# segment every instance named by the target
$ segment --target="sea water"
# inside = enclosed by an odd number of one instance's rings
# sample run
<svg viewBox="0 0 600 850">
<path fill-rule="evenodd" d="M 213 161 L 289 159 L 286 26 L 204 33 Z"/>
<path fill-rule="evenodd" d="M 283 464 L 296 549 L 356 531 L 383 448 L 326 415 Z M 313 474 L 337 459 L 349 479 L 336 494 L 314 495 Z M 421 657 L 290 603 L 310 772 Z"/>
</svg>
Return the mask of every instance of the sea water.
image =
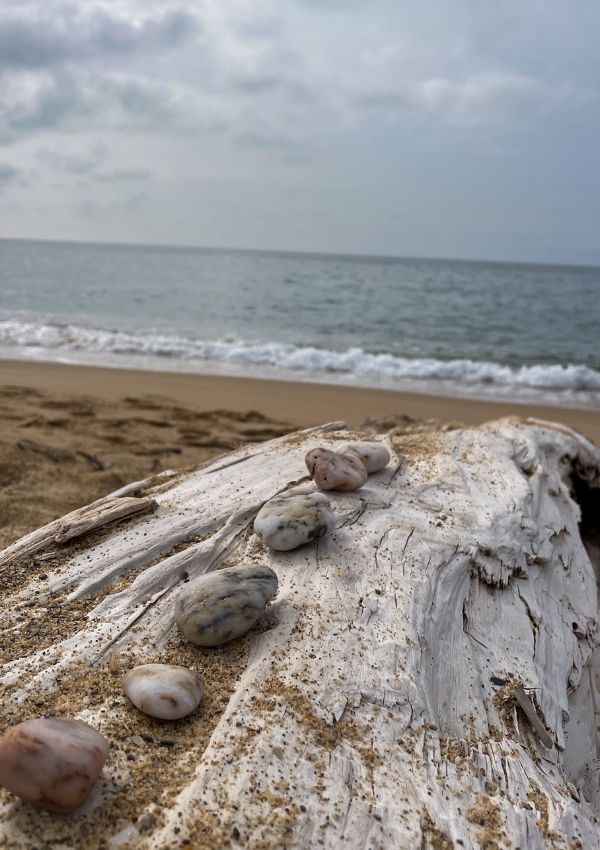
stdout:
<svg viewBox="0 0 600 850">
<path fill-rule="evenodd" d="M 447 394 L 600 407 L 600 269 L 594 268 L 435 260 L 0 240 L 0 357 L 285 378 Z"/>
</svg>

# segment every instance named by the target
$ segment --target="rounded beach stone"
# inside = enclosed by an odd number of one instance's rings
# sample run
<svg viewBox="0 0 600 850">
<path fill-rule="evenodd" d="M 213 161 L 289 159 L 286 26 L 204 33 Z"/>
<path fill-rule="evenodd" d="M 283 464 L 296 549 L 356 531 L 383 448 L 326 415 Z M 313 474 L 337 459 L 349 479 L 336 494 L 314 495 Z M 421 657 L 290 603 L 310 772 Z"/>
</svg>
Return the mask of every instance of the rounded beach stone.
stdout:
<svg viewBox="0 0 600 850">
<path fill-rule="evenodd" d="M 256 622 L 268 603 L 276 595 L 278 584 L 277 576 L 274 571 L 264 566 L 227 568 L 205 575 L 191 583 L 176 603 L 176 620 L 180 633 L 188 640 L 197 645 L 207 647 L 217 646 L 228 642 L 248 631 Z"/>
<path fill-rule="evenodd" d="M 123 676 L 123 688 L 126 695 L 138 709 L 148 715 L 159 719 L 168 720 L 180 719 L 190 714 L 199 706 L 203 693 L 203 684 L 199 675 L 186 667 L 161 663 L 138 665 Z"/>
<path fill-rule="evenodd" d="M 309 472 L 318 487 L 323 490 L 351 491 L 360 488 L 367 480 L 367 471 L 361 460 L 354 454 L 343 454 L 319 447 L 308 452 L 305 458 L 305 462 Z"/>
<path fill-rule="evenodd" d="M 89 796 L 101 772 L 108 753 L 108 743 L 102 735 L 86 723 L 78 720 L 51 717 L 27 720 L 7 730 L 0 740 L 0 784 L 22 799 L 40 808 L 59 813 L 70 813 L 77 810 Z"/>
<path fill-rule="evenodd" d="M 335 517 L 331 509 L 330 501 L 324 494 L 315 492 L 303 493 L 291 491 L 272 498 L 259 510 L 254 523 L 254 531 L 266 545 L 275 550 L 284 551 L 293 549 L 323 536 L 335 528 Z"/>
<path fill-rule="evenodd" d="M 364 442 L 350 444 L 344 447 L 343 452 L 349 454 L 353 454 L 361 460 L 369 474 L 380 471 L 386 467 L 390 460 L 390 454 L 386 447 L 381 443 L 364 441 Z"/>
</svg>

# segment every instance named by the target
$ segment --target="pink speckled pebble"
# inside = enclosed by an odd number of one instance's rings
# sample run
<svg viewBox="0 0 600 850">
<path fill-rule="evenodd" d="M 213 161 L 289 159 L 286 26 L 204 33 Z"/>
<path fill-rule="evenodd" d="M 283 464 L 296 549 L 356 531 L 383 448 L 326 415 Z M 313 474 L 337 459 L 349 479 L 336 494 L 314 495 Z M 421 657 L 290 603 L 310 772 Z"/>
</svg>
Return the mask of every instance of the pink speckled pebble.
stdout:
<svg viewBox="0 0 600 850">
<path fill-rule="evenodd" d="M 358 489 L 367 481 L 367 471 L 362 461 L 354 454 L 342 454 L 323 448 L 315 448 L 308 452 L 305 458 L 305 462 L 309 472 L 315 483 L 322 490 L 330 490 L 349 491 Z"/>
<path fill-rule="evenodd" d="M 61 718 L 39 718 L 25 721 L 7 730 L 0 740 L 0 784 L 19 797 L 37 807 L 60 813 L 69 813 L 78 809 L 89 796 L 101 772 L 108 753 L 108 743 L 104 737 L 89 725 L 81 721 Z"/>
</svg>

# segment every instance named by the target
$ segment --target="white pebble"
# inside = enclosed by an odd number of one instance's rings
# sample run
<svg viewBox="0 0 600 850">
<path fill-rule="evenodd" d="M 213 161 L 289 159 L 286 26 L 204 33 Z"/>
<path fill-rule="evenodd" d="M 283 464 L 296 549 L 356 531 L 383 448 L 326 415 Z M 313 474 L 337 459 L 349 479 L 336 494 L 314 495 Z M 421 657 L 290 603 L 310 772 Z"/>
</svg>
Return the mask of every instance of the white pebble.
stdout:
<svg viewBox="0 0 600 850">
<path fill-rule="evenodd" d="M 254 531 L 266 545 L 275 550 L 284 551 L 293 549 L 324 536 L 335 527 L 335 517 L 331 509 L 329 500 L 324 494 L 315 492 L 305 493 L 291 491 L 272 498 L 261 509 L 257 515 L 254 524 Z"/>
<path fill-rule="evenodd" d="M 185 667 L 161 663 L 139 665 L 127 672 L 123 678 L 124 692 L 135 706 L 147 715 L 163 720 L 175 720 L 187 716 L 197 708 L 202 698 L 203 686 L 199 675 Z"/>
<path fill-rule="evenodd" d="M 386 447 L 382 444 L 377 442 L 368 442 L 363 442 L 351 444 L 344 447 L 343 451 L 346 453 L 352 453 L 361 460 L 369 474 L 380 471 L 386 467 L 390 460 L 390 454 Z"/>
</svg>

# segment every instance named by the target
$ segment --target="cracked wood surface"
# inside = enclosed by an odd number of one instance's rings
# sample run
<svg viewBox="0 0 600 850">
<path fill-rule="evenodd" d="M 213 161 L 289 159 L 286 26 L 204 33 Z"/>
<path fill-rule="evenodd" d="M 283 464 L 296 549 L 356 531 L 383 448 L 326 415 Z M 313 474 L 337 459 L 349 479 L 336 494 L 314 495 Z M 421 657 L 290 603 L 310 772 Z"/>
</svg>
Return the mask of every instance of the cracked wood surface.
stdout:
<svg viewBox="0 0 600 850">
<path fill-rule="evenodd" d="M 506 419 L 476 428 L 381 436 L 393 456 L 390 465 L 353 493 L 329 493 L 338 521 L 333 535 L 291 552 L 270 552 L 251 532 L 253 518 L 265 500 L 305 478 L 304 454 L 317 444 L 333 448 L 349 435 L 336 423 L 245 449 L 154 489 L 150 481 L 137 488 L 158 505 L 154 511 L 52 553 L 41 580 L 33 578 L 3 597 L 0 616 L 16 637 L 27 624 L 33 605 L 43 607 L 56 598 L 66 614 L 85 604 L 86 618 L 50 645 L 7 660 L 0 672 L 5 697 L 14 707 L 35 693 L 62 687 L 86 665 L 108 674 L 115 652 L 141 660 L 159 652 L 167 663 L 175 600 L 190 579 L 224 564 L 267 564 L 279 575 L 279 594 L 261 628 L 252 633 L 248 661 L 200 759 L 177 793 L 152 821 L 106 823 L 103 847 L 173 848 L 188 835 L 191 847 L 408 848 L 598 848 L 600 672 L 596 549 L 581 538 L 576 490 L 600 493 L 600 452 L 583 438 L 564 427 L 538 421 Z M 8 846 L 20 846 L 23 811 L 6 796 L 0 800 L 0 832 Z M 115 706 L 108 697 L 76 712 L 102 732 Z M 119 787 L 127 787 L 129 765 L 109 761 L 105 770 Z M 75 821 L 84 823 L 105 804 L 101 786 Z M 3 557 L 22 556 L 23 545 L 15 544 Z M 186 758 L 175 749 L 161 754 L 163 760 Z M 63 821 L 63 846 L 69 846 L 69 823 Z"/>
</svg>

